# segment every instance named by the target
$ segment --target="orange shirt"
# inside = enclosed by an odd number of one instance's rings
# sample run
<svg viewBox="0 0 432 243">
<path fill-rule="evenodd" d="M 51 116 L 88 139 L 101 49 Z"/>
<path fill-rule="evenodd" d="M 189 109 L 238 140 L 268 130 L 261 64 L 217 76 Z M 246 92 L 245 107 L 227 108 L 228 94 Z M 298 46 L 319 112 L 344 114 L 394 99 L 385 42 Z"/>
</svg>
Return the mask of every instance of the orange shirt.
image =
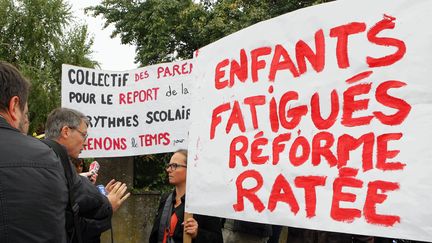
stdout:
<svg viewBox="0 0 432 243">
<path fill-rule="evenodd" d="M 164 233 L 163 243 L 166 243 L 167 241 L 167 236 L 169 235 L 171 238 L 174 234 L 174 232 L 178 219 L 175 213 L 173 213 L 170 220 L 170 225 L 169 232 L 167 228 Z"/>
</svg>

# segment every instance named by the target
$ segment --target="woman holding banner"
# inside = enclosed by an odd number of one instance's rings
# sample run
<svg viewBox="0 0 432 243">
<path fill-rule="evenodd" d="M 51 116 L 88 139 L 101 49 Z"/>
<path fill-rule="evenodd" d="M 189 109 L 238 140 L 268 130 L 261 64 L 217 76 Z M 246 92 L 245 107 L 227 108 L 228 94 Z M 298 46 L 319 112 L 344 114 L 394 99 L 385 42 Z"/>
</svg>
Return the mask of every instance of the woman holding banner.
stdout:
<svg viewBox="0 0 432 243">
<path fill-rule="evenodd" d="M 223 242 L 221 230 L 220 219 L 213 217 L 201 215 L 195 215 L 184 222 L 184 211 L 185 203 L 186 181 L 187 155 L 187 150 L 177 150 L 172 156 L 166 167 L 170 184 L 175 186 L 175 190 L 171 193 L 162 196 L 160 202 L 158 210 L 150 236 L 149 243 L 156 243 L 160 242 L 165 243 L 170 243 L 174 242 L 179 243 L 183 242 L 183 231 L 192 237 L 192 242 L 199 243 L 216 243 Z"/>
</svg>

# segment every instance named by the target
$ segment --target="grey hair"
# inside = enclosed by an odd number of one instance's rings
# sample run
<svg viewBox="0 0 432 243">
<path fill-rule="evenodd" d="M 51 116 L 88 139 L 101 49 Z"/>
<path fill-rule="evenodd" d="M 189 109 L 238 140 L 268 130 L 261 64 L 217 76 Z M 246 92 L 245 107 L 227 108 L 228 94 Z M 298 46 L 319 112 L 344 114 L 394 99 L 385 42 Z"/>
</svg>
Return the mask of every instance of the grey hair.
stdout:
<svg viewBox="0 0 432 243">
<path fill-rule="evenodd" d="M 82 113 L 76 110 L 67 108 L 56 108 L 49 114 L 45 126 L 45 137 L 49 139 L 56 139 L 60 137 L 61 131 L 64 126 L 67 126 L 71 128 L 77 128 L 80 126 L 81 122 L 85 122 L 88 127 L 89 123 L 88 118 Z"/>
</svg>

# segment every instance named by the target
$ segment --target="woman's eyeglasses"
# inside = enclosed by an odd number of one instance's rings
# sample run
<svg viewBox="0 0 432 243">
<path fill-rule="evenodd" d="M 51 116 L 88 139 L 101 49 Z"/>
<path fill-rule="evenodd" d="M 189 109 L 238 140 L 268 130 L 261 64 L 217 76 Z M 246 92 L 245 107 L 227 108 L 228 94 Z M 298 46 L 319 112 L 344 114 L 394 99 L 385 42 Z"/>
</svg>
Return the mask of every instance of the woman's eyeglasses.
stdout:
<svg viewBox="0 0 432 243">
<path fill-rule="evenodd" d="M 176 163 L 169 163 L 171 164 L 167 164 L 165 168 L 166 168 L 166 170 L 170 169 L 174 171 L 179 167 L 182 167 L 187 168 L 187 166 L 185 165 L 180 164 Z"/>
</svg>

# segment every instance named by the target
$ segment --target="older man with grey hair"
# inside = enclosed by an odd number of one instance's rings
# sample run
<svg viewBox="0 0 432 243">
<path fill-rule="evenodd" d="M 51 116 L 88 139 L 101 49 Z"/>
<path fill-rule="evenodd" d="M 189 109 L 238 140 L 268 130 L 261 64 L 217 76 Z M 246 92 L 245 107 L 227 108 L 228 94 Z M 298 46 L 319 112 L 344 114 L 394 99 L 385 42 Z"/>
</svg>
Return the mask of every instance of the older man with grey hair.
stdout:
<svg viewBox="0 0 432 243">
<path fill-rule="evenodd" d="M 73 170 L 72 188 L 76 203 L 79 205 L 79 211 L 81 232 L 81 236 L 84 242 L 99 242 L 99 237 L 101 233 L 111 227 L 111 219 L 112 213 L 116 211 L 129 196 L 129 193 L 125 194 L 127 188 L 125 184 L 118 182 L 106 186 L 108 193 L 107 197 L 103 196 L 91 182 L 85 177 L 80 176 Z M 88 121 L 85 115 L 78 111 L 66 108 L 57 108 L 50 113 L 47 119 L 45 127 L 45 134 L 46 138 L 52 140 L 61 145 L 69 157 L 73 158 L 77 158 L 83 149 L 86 142 L 87 134 Z M 72 166 L 70 162 L 68 166 Z"/>
<path fill-rule="evenodd" d="M 73 158 L 77 158 L 83 149 L 86 142 L 87 135 L 88 121 L 87 117 L 80 112 L 72 109 L 64 108 L 59 108 L 52 111 L 49 115 L 46 122 L 45 129 L 45 137 L 56 141 L 65 147 L 69 156 Z"/>
</svg>

